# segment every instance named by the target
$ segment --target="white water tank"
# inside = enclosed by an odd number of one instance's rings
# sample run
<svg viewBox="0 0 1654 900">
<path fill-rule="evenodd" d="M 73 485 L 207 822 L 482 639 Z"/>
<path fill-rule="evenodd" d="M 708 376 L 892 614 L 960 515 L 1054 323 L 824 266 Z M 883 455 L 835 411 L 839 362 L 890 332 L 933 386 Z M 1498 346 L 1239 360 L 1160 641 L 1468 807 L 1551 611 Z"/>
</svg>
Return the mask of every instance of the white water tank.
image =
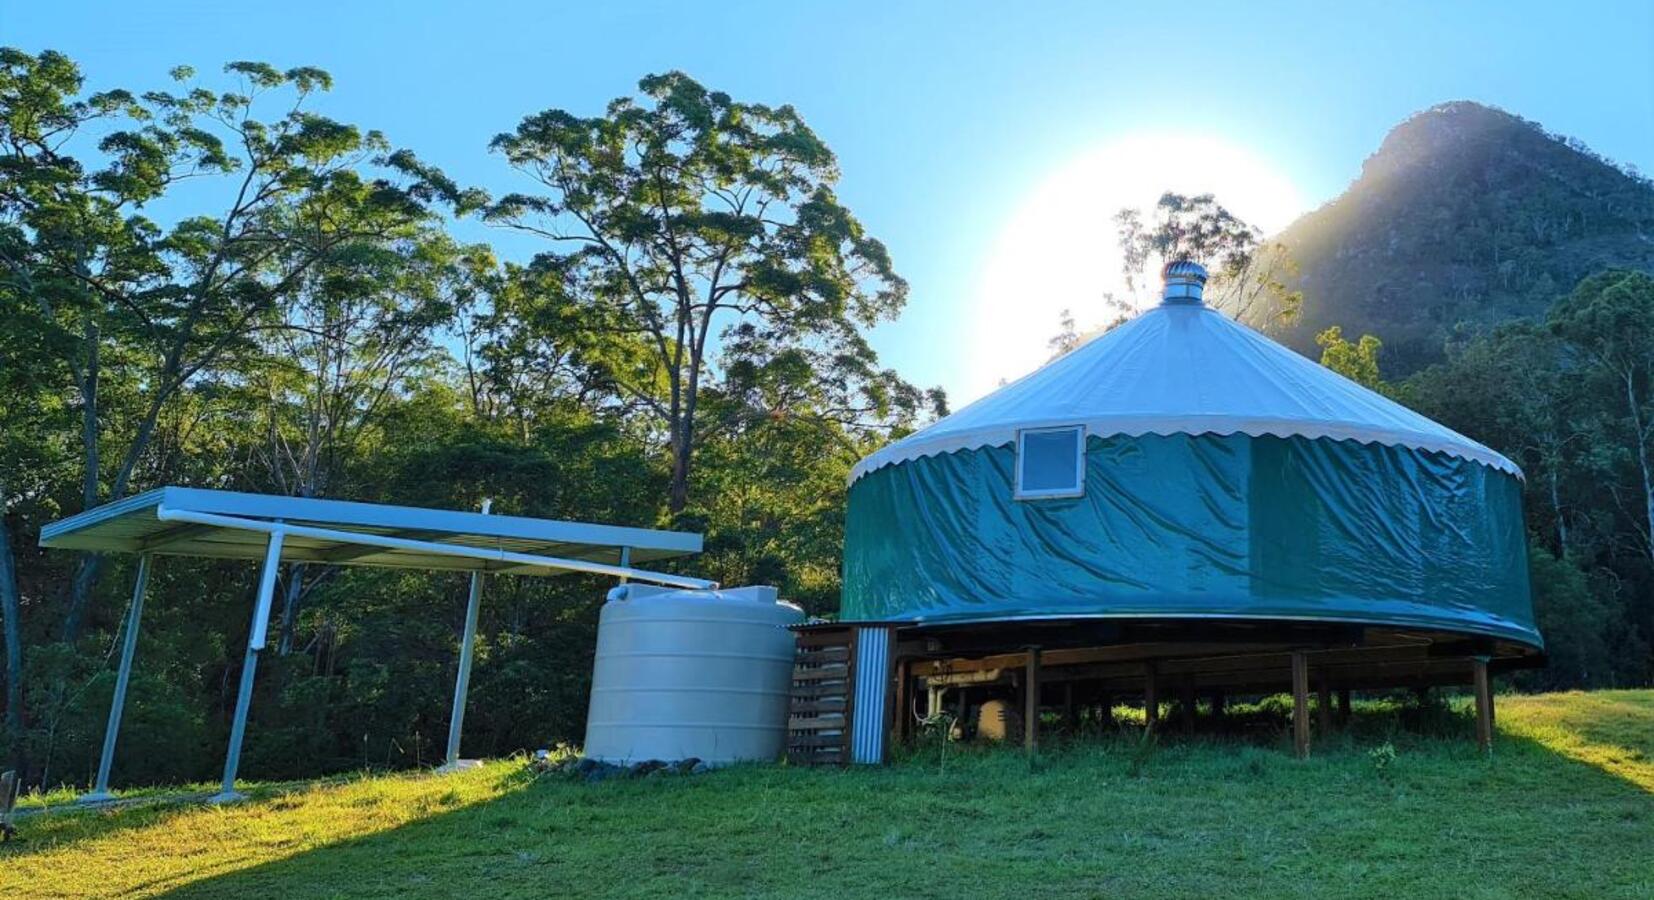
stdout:
<svg viewBox="0 0 1654 900">
<path fill-rule="evenodd" d="M 620 764 L 650 760 L 674 761 L 697 758 L 710 765 L 779 758 L 784 749 L 795 648 L 794 635 L 786 628 L 805 619 L 800 607 L 778 600 L 775 587 L 751 587 L 714 591 L 682 590 L 635 584 L 614 588 L 601 612 L 584 751 L 588 758 Z"/>
</svg>

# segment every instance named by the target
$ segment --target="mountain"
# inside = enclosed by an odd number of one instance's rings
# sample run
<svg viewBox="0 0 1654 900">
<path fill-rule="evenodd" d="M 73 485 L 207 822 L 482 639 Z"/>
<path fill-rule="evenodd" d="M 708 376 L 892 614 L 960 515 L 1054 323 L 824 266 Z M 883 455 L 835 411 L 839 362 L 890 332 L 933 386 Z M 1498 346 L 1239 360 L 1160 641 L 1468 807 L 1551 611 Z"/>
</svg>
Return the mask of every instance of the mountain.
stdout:
<svg viewBox="0 0 1654 900">
<path fill-rule="evenodd" d="M 1654 271 L 1654 183 L 1591 152 L 1579 141 L 1548 133 L 1538 124 L 1488 106 L 1462 101 L 1439 105 L 1416 114 L 1394 127 L 1344 194 L 1296 221 L 1277 237 L 1298 264 L 1304 299 L 1300 321 L 1278 336 L 1303 354 L 1319 357 L 1314 335 L 1337 324 L 1348 337 L 1370 332 L 1383 340 L 1384 376 L 1395 379 L 1443 358 L 1445 344 L 1514 318 L 1540 315 L 1583 276 L 1613 266 Z"/>
</svg>

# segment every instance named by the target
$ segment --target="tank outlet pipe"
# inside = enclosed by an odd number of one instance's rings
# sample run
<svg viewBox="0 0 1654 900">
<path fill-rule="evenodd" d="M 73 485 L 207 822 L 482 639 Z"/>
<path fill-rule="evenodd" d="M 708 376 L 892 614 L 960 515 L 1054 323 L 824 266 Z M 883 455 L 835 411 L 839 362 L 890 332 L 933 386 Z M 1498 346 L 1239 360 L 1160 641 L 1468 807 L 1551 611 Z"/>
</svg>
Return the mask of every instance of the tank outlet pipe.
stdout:
<svg viewBox="0 0 1654 900">
<path fill-rule="evenodd" d="M 519 553 L 496 548 L 476 547 L 355 532 L 178 509 L 157 505 L 155 515 L 159 521 L 190 523 L 257 532 L 420 552 L 447 557 L 473 559 L 563 571 L 583 572 L 695 590 L 716 590 L 719 582 L 590 561 Z"/>
</svg>

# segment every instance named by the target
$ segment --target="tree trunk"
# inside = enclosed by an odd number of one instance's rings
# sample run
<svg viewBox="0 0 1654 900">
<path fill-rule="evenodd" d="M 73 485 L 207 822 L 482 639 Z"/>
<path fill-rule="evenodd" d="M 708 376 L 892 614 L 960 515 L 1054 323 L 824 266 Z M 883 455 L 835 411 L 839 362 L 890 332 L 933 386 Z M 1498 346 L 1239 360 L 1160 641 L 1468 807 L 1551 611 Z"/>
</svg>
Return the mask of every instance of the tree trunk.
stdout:
<svg viewBox="0 0 1654 900">
<path fill-rule="evenodd" d="M 79 556 L 69 592 L 68 607 L 65 614 L 62 638 L 65 642 L 73 642 L 77 639 L 84 622 L 85 611 L 93 588 L 100 575 L 104 558 L 101 554 L 86 552 Z"/>
<path fill-rule="evenodd" d="M 92 591 L 101 575 L 104 559 L 100 554 L 82 553 L 73 579 L 64 622 L 63 639 L 67 642 L 75 642 L 82 627 Z M 123 459 L 106 501 L 114 502 L 125 498 L 131 476 L 153 436 L 162 408 L 174 388 L 159 387 Z M 83 483 L 85 510 L 98 506 L 99 463 L 97 422 L 95 415 L 83 424 L 83 441 L 86 447 L 86 470 Z M 90 387 L 88 406 L 95 406 L 97 394 L 95 364 L 88 380 Z M 166 374 L 162 381 L 172 378 L 172 374 Z"/>
<path fill-rule="evenodd" d="M 1633 377 L 1628 373 L 1624 377 L 1628 406 L 1635 434 L 1637 459 L 1640 473 L 1645 519 L 1645 546 L 1650 558 L 1654 560 L 1654 474 L 1651 470 L 1647 444 L 1648 438 L 1635 390 Z"/>
<path fill-rule="evenodd" d="M 675 514 L 682 511 L 687 505 L 694 439 L 694 427 L 698 398 L 699 381 L 704 358 L 704 345 L 698 341 L 690 357 L 687 385 L 683 392 L 681 412 L 676 423 L 677 434 L 673 442 L 674 459 L 669 492 L 669 511 Z"/>
<path fill-rule="evenodd" d="M 84 364 L 78 386 L 82 402 L 82 446 L 83 452 L 82 493 L 82 511 L 91 509 L 98 505 L 101 464 L 99 418 L 100 348 L 101 335 L 94 319 L 88 315 L 84 325 Z M 81 554 L 71 583 L 64 618 L 62 638 L 71 643 L 78 638 L 88 598 L 100 564 L 99 557 L 89 554 Z"/>
<path fill-rule="evenodd" d="M 302 588 L 305 569 L 305 563 L 295 563 L 290 568 L 288 574 L 288 582 L 284 597 L 278 647 L 278 656 L 286 656 L 291 653 L 296 626 L 296 619 L 299 612 L 302 596 Z"/>
<path fill-rule="evenodd" d="M 1567 552 L 1568 542 L 1568 535 L 1566 522 L 1561 504 L 1559 489 L 1559 477 L 1556 467 L 1553 466 L 1549 475 L 1550 498 L 1552 503 L 1555 516 L 1559 553 L 1565 556 Z"/>
<path fill-rule="evenodd" d="M 3 629 L 6 659 L 5 664 L 6 699 L 5 725 L 10 752 L 10 766 L 21 774 L 25 769 L 23 730 L 24 726 L 23 685 L 23 656 L 20 621 L 20 601 L 15 562 L 11 549 L 9 528 L 5 520 L 4 510 L 0 508 L 0 625 Z M 0 484 L 0 497 L 4 497 L 5 487 Z"/>
<path fill-rule="evenodd" d="M 680 433 L 679 439 L 673 442 L 673 460 L 668 501 L 669 511 L 674 514 L 681 512 L 687 505 L 688 493 L 688 480 L 690 464 L 690 449 L 688 436 Z"/>
</svg>

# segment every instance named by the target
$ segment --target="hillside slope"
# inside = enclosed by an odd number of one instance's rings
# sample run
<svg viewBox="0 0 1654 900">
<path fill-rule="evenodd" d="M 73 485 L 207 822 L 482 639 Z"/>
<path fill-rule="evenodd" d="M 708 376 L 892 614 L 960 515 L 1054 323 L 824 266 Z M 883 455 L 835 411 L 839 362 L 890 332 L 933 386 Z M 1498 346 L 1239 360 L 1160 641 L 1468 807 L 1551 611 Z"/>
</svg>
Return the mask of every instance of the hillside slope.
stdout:
<svg viewBox="0 0 1654 900">
<path fill-rule="evenodd" d="M 161 806 L 41 815 L 22 820 L 25 842 L 0 846 L 0 892 L 8 896 L 337 897 L 755 896 L 850 897 L 1204 896 L 1287 897 L 1649 897 L 1654 888 L 1654 690 L 1500 697 L 1495 756 L 1477 754 L 1465 703 L 1428 721 L 1426 735 L 1400 728 L 1394 705 L 1360 704 L 1350 731 L 1320 736 L 1308 762 L 1291 758 L 1280 719 L 1249 740 L 1168 736 L 1145 751 L 1133 729 L 1051 745 L 1035 768 L 1016 750 L 921 747 L 893 767 L 835 770 L 756 766 L 693 776 L 585 783 L 568 777 L 532 778 L 520 763 L 497 763 L 451 776 L 404 774 L 309 787 L 265 788 L 237 807 Z"/>
<path fill-rule="evenodd" d="M 1384 341 L 1385 376 L 1396 378 L 1442 358 L 1444 344 L 1458 332 L 1483 328 L 1512 318 L 1539 315 L 1583 276 L 1611 266 L 1654 270 L 1654 184 L 1625 172 L 1590 152 L 1582 143 L 1546 133 L 1539 125 L 1487 106 L 1461 101 L 1434 106 L 1397 125 L 1363 166 L 1360 177 L 1337 199 L 1299 219 L 1278 236 L 1300 266 L 1305 299 L 1301 321 L 1282 336 L 1291 347 L 1316 358 L 1315 335 L 1330 325 L 1341 325 L 1346 335 L 1375 334 Z"/>
</svg>

